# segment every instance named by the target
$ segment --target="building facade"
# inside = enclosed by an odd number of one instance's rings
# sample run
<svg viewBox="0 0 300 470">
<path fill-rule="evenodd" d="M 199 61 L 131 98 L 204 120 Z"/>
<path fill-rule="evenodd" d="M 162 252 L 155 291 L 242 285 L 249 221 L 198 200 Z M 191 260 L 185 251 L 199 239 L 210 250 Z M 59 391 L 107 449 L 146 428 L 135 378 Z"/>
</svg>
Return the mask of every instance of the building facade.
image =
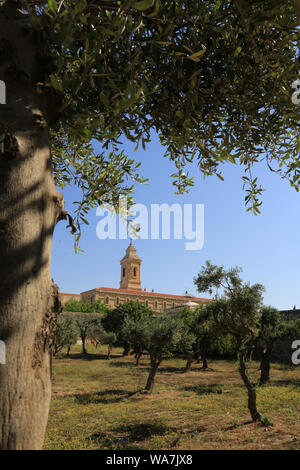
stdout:
<svg viewBox="0 0 300 470">
<path fill-rule="evenodd" d="M 152 291 L 150 292 L 142 289 L 141 282 L 141 265 L 142 261 L 138 256 L 135 248 L 131 242 L 126 251 L 125 256 L 120 260 L 121 270 L 120 288 L 100 287 L 83 292 L 80 294 L 70 294 L 62 293 L 61 297 L 64 304 L 68 300 L 82 300 L 83 302 L 92 301 L 100 301 L 109 307 L 115 308 L 122 303 L 133 300 L 141 302 L 156 312 L 170 312 L 180 307 L 186 306 L 189 308 L 197 306 L 199 304 L 207 304 L 211 299 L 195 297 L 186 293 L 186 295 L 179 295 L 165 294 Z"/>
</svg>

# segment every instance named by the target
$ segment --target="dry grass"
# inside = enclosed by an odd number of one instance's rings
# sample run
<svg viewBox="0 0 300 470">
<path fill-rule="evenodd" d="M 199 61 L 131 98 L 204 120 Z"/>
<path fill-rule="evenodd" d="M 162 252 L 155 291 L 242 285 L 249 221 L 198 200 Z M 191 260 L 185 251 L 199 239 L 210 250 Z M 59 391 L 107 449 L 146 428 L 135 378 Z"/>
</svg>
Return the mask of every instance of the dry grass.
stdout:
<svg viewBox="0 0 300 470">
<path fill-rule="evenodd" d="M 89 354 L 86 359 L 81 356 L 79 346 L 75 346 L 71 358 L 54 359 L 53 397 L 44 449 L 178 449 L 300 449 L 300 368 L 291 368 L 275 364 L 272 368 L 270 385 L 258 388 L 258 409 L 274 426 L 265 426 L 249 422 L 246 391 L 242 384 L 234 362 L 226 361 L 214 361 L 210 363 L 211 370 L 203 372 L 200 365 L 195 365 L 190 372 L 182 374 L 184 360 L 170 359 L 163 362 L 158 373 L 153 395 L 138 392 L 145 386 L 148 372 L 148 356 L 143 356 L 139 367 L 135 367 L 133 356 L 122 358 L 120 350 L 115 350 L 110 361 L 105 360 L 105 349 L 89 347 Z M 251 361 L 249 368 L 253 378 L 259 377 L 258 364 Z"/>
</svg>

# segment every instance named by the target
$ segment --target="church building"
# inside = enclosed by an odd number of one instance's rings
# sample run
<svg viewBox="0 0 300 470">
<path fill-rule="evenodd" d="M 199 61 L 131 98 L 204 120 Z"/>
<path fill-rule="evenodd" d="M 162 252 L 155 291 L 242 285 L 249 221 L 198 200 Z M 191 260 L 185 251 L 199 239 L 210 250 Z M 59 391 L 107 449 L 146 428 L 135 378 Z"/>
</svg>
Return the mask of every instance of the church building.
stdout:
<svg viewBox="0 0 300 470">
<path fill-rule="evenodd" d="M 141 282 L 141 265 L 142 261 L 137 254 L 134 245 L 130 242 L 125 255 L 120 261 L 121 267 L 121 271 L 120 288 L 100 287 L 83 292 L 80 294 L 74 294 L 60 293 L 63 303 L 69 300 L 80 300 L 84 302 L 89 301 L 100 301 L 112 308 L 116 307 L 120 304 L 131 300 L 141 302 L 156 312 L 163 312 L 175 310 L 178 308 L 186 306 L 190 308 L 196 307 L 199 304 L 205 304 L 211 301 L 211 299 L 195 297 L 186 293 L 186 295 L 181 295 L 165 294 L 152 291 L 150 292 L 142 289 Z"/>
</svg>

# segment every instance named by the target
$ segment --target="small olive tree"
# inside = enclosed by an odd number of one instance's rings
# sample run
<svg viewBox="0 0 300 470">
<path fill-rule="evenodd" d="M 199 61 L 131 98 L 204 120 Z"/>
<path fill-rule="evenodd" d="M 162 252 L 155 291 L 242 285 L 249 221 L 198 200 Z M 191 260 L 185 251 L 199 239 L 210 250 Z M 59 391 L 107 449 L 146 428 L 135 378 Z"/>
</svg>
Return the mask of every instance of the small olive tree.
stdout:
<svg viewBox="0 0 300 470">
<path fill-rule="evenodd" d="M 85 356 L 87 354 L 86 345 L 86 341 L 92 338 L 93 331 L 95 335 L 97 329 L 102 329 L 101 318 L 97 315 L 81 314 L 83 315 L 76 315 L 76 323 L 79 330 L 79 335 L 81 339 L 82 343 L 82 352 Z"/>
<path fill-rule="evenodd" d="M 125 337 L 130 337 L 133 344 L 141 350 L 146 350 L 150 356 L 150 368 L 145 390 L 151 393 L 153 390 L 156 374 L 161 363 L 164 358 L 169 357 L 178 349 L 179 344 L 183 337 L 183 326 L 181 322 L 171 317 L 153 317 L 146 319 L 126 319 L 123 326 L 123 333 Z"/>
<path fill-rule="evenodd" d="M 208 357 L 214 353 L 221 354 L 225 352 L 230 352 L 230 346 L 232 346 L 229 335 L 218 335 L 215 325 L 214 319 L 209 309 L 204 308 L 201 304 L 194 310 L 192 310 L 185 308 L 176 313 L 176 317 L 183 322 L 183 336 L 179 345 L 179 352 L 183 354 L 187 361 L 184 369 L 184 373 L 190 370 L 193 362 L 202 360 L 202 370 L 208 370 Z"/>
<path fill-rule="evenodd" d="M 182 326 L 175 318 L 159 317 L 148 322 L 148 327 L 145 331 L 146 335 L 145 340 L 146 348 L 150 356 L 150 370 L 146 386 L 146 390 L 151 393 L 153 390 L 156 373 L 164 357 L 169 357 L 173 354 L 181 339 L 183 331 Z"/>
<path fill-rule="evenodd" d="M 135 321 L 139 320 L 143 321 L 153 316 L 152 310 L 147 307 L 139 301 L 130 301 L 122 303 L 116 309 L 108 311 L 102 320 L 102 324 L 104 328 L 107 332 L 111 332 L 115 334 L 117 338 L 117 343 L 124 348 L 123 357 L 128 355 L 132 346 L 132 342 L 130 336 L 124 335 L 123 326 L 126 319 L 129 318 Z"/>
<path fill-rule="evenodd" d="M 185 373 L 190 370 L 193 362 L 200 358 L 203 360 L 203 368 L 207 368 L 207 352 L 211 342 L 209 320 L 206 315 L 203 317 L 203 309 L 201 305 L 195 310 L 185 308 L 176 313 L 176 319 L 182 322 L 182 335 L 178 346 L 180 354 L 183 354 L 186 359 L 186 364 L 184 370 Z"/>
<path fill-rule="evenodd" d="M 147 334 L 149 326 L 152 316 L 140 316 L 135 318 L 131 317 L 126 317 L 123 324 L 122 329 L 122 336 L 125 341 L 131 344 L 131 347 L 135 356 L 136 361 L 135 365 L 138 366 L 139 365 L 139 361 L 143 353 L 145 353 L 147 348 L 146 344 Z"/>
<path fill-rule="evenodd" d="M 55 334 L 53 349 L 53 355 L 55 356 L 65 347 L 67 347 L 67 355 L 69 355 L 70 349 L 73 344 L 75 344 L 79 335 L 79 330 L 75 320 L 72 317 L 62 316 L 58 318 L 57 323 Z"/>
<path fill-rule="evenodd" d="M 92 322 L 88 331 L 88 337 L 95 343 L 96 347 L 100 344 L 109 346 L 108 347 L 106 359 L 109 360 L 110 358 L 111 353 L 113 345 L 116 343 L 117 339 L 115 333 L 111 332 L 106 332 L 102 325 L 102 323 L 100 319 L 96 319 L 98 320 Z"/>
<path fill-rule="evenodd" d="M 259 331 L 258 336 L 255 342 L 255 348 L 259 355 L 261 361 L 260 366 L 261 373 L 259 383 L 261 385 L 268 383 L 270 379 L 270 358 L 273 351 L 276 340 L 283 336 L 284 332 L 284 326 L 280 312 L 276 308 L 269 306 L 264 306 L 261 310 L 261 315 L 259 321 Z"/>
<path fill-rule="evenodd" d="M 259 333 L 259 323 L 261 316 L 263 286 L 260 284 L 248 285 L 243 283 L 239 275 L 241 268 L 232 268 L 226 271 L 223 267 L 214 266 L 208 260 L 194 281 L 200 293 L 201 292 L 208 291 L 212 293 L 213 288 L 223 288 L 223 296 L 210 303 L 206 307 L 214 319 L 216 329 L 220 335 L 225 334 L 230 334 L 235 338 L 237 349 L 239 364 L 239 372 L 248 393 L 248 407 L 253 421 L 261 421 L 261 416 L 257 409 L 256 400 L 256 387 L 249 377 L 246 365 L 246 356 L 256 343 Z"/>
</svg>

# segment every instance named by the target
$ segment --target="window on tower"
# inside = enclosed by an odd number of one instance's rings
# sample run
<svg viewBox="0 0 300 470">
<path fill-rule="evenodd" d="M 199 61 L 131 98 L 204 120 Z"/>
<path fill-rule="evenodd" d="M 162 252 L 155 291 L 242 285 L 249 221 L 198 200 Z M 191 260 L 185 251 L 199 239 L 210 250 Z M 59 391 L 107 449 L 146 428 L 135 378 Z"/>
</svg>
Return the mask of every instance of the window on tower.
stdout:
<svg viewBox="0 0 300 470">
<path fill-rule="evenodd" d="M 136 267 L 134 267 L 133 270 L 133 276 L 136 277 L 136 273 L 137 273 Z"/>
<path fill-rule="evenodd" d="M 125 268 L 123 268 L 123 277 L 125 277 Z"/>
</svg>

